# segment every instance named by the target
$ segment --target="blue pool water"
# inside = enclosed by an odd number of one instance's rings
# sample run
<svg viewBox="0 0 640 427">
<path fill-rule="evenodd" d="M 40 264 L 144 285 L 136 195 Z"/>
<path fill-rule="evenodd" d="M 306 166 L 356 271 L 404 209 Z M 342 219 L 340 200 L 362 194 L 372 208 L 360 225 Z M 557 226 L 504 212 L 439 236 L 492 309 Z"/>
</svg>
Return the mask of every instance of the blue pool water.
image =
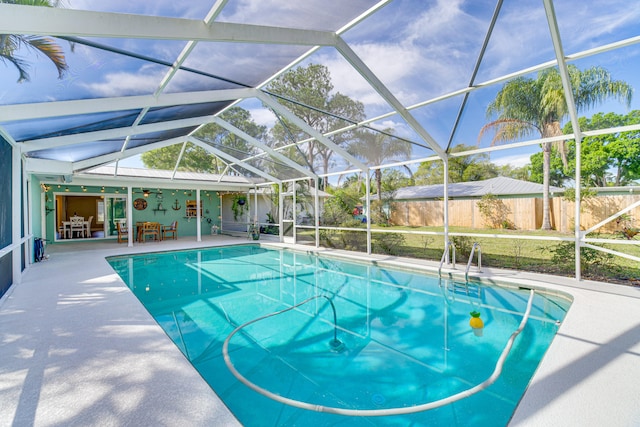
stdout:
<svg viewBox="0 0 640 427">
<path fill-rule="evenodd" d="M 367 410 L 416 406 L 441 399 L 477 385 L 491 376 L 501 351 L 522 320 L 531 291 L 507 286 L 486 286 L 479 283 L 455 282 L 408 271 L 385 268 L 306 253 L 267 249 L 254 244 L 109 258 L 109 262 L 169 336 L 244 426 L 406 425 L 423 426 L 444 425 L 505 426 L 566 313 L 571 301 L 562 295 L 536 291 L 528 323 L 517 337 L 498 381 L 479 393 L 436 409 L 411 414 L 375 417 L 357 417 L 316 412 L 277 403 L 236 380 L 223 360 L 222 344 L 235 327 L 264 315 L 287 309 L 311 297 L 309 303 L 248 325 L 229 339 L 229 357 L 236 370 L 254 384 L 289 399 L 330 407 Z M 484 324 L 480 337 L 469 325 L 471 311 L 479 311 Z M 341 351 L 331 351 L 334 332 L 344 347 Z M 334 304 L 337 321 L 336 332 L 330 301 Z"/>
</svg>

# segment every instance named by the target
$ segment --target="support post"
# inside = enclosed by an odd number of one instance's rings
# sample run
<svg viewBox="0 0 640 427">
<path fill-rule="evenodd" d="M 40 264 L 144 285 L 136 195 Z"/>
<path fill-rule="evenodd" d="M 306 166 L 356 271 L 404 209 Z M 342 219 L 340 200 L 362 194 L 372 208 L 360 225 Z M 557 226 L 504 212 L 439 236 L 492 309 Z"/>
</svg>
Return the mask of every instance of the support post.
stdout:
<svg viewBox="0 0 640 427">
<path fill-rule="evenodd" d="M 22 188 L 22 163 L 20 149 L 16 146 L 12 146 L 12 178 L 11 182 L 12 194 L 11 202 L 12 214 L 12 244 L 14 247 L 12 251 L 12 281 L 14 285 L 21 283 L 22 269 L 22 248 L 21 244 L 22 216 L 21 210 Z"/>
<path fill-rule="evenodd" d="M 279 239 L 280 243 L 284 242 L 284 224 L 283 220 L 284 212 L 284 207 L 283 186 L 282 181 L 278 183 L 279 188 L 279 192 L 278 196 L 279 200 L 278 206 L 279 228 Z"/>
<path fill-rule="evenodd" d="M 25 215 L 23 226 L 25 237 L 30 236 L 26 241 L 23 253 L 26 261 L 25 265 L 28 269 L 34 258 L 34 247 L 33 243 L 36 236 L 33 236 L 33 218 L 31 206 L 32 206 L 32 179 L 25 173 L 23 173 L 23 188 L 25 192 L 25 196 L 23 198 L 23 211 Z M 41 236 L 44 240 L 46 237 L 45 232 L 46 228 L 41 228 Z"/>
<path fill-rule="evenodd" d="M 220 227 L 219 229 L 221 235 L 223 231 L 223 196 L 222 192 L 218 192 L 219 204 L 219 216 Z"/>
<path fill-rule="evenodd" d="M 201 242 L 202 241 L 201 230 L 201 222 L 202 218 L 201 205 L 201 196 L 200 189 L 196 189 L 196 224 L 197 242 Z"/>
<path fill-rule="evenodd" d="M 583 234 L 580 227 L 581 184 L 581 138 L 580 134 L 576 134 L 575 142 L 576 144 L 576 156 L 575 160 L 576 164 L 575 189 L 575 223 L 574 227 L 575 239 L 575 276 L 576 280 L 581 281 L 581 254 L 582 238 Z"/>
<path fill-rule="evenodd" d="M 319 248 L 319 218 L 320 220 L 319 213 L 319 180 L 317 175 L 314 180 L 315 184 L 315 196 L 314 201 L 315 207 L 314 224 L 316 248 Z"/>
<path fill-rule="evenodd" d="M 449 173 L 448 156 L 443 159 L 444 165 L 444 172 L 443 199 L 444 207 L 443 205 L 444 221 L 444 242 L 446 247 L 447 242 L 449 242 L 449 208 L 448 201 L 449 197 L 448 184 L 448 171 Z"/>
<path fill-rule="evenodd" d="M 134 235 L 133 230 L 133 214 L 132 191 L 132 187 L 128 185 L 127 189 L 126 208 L 127 234 L 127 242 L 128 247 L 133 247 Z"/>
<path fill-rule="evenodd" d="M 370 193 L 370 171 L 366 169 L 365 173 L 366 177 L 365 187 L 366 195 L 365 193 L 366 213 L 366 224 L 367 246 L 367 254 L 371 255 L 372 251 L 371 226 L 371 222 L 372 214 L 371 216 Z M 380 204 L 383 201 L 379 200 Z"/>
<path fill-rule="evenodd" d="M 292 191 L 292 217 L 293 223 L 292 221 L 293 227 L 292 231 L 293 239 L 293 243 L 297 245 L 296 219 L 297 213 L 296 209 L 297 199 L 296 185 L 297 181 L 294 180 L 292 183 L 293 190 Z"/>
<path fill-rule="evenodd" d="M 258 229 L 259 230 L 258 208 L 258 193 L 257 186 L 254 186 L 254 212 L 253 223 Z"/>
</svg>

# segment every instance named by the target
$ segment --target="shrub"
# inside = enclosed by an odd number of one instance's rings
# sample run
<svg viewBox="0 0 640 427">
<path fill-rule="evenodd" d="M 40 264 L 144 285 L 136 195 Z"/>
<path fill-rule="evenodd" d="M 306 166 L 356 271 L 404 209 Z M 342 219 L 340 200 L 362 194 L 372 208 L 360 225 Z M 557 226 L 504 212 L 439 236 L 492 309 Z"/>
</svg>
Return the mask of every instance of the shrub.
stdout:
<svg viewBox="0 0 640 427">
<path fill-rule="evenodd" d="M 512 241 L 512 247 L 514 259 L 514 264 L 516 269 L 519 269 L 521 265 L 521 261 L 523 252 L 525 245 L 525 240 L 516 239 Z"/>
<path fill-rule="evenodd" d="M 337 226 L 346 222 L 352 219 L 351 211 L 348 206 L 344 204 L 342 200 L 338 198 L 331 198 L 325 203 L 321 218 L 321 224 L 327 226 Z"/>
<path fill-rule="evenodd" d="M 373 251 L 377 253 L 382 253 L 390 255 L 399 255 L 403 246 L 405 242 L 405 238 L 403 234 L 397 233 L 376 233 L 373 238 Z"/>
<path fill-rule="evenodd" d="M 593 198 L 597 196 L 597 192 L 592 189 L 581 187 L 580 197 L 582 202 L 588 199 Z M 575 188 L 566 188 L 562 198 L 567 201 L 571 202 L 575 201 Z"/>
<path fill-rule="evenodd" d="M 458 259 L 466 259 L 470 255 L 473 244 L 471 237 L 467 236 L 456 236 L 451 238 L 452 241 L 455 246 Z"/>
<path fill-rule="evenodd" d="M 510 209 L 505 205 L 503 201 L 499 199 L 493 194 L 485 194 L 477 203 L 477 205 L 481 215 L 486 223 L 492 228 L 515 229 L 515 225 L 510 221 L 508 217 L 511 213 Z"/>
<path fill-rule="evenodd" d="M 421 239 L 421 241 L 424 253 L 425 259 L 427 256 L 428 250 L 428 246 L 432 244 L 435 240 L 433 237 L 427 236 L 422 236 Z"/>
<path fill-rule="evenodd" d="M 597 274 L 600 269 L 608 266 L 613 259 L 613 255 L 590 248 L 586 247 L 582 247 L 580 251 L 581 273 L 586 274 Z M 555 246 L 550 249 L 546 248 L 541 249 L 551 251 L 553 263 L 559 266 L 571 268 L 575 262 L 575 245 L 571 242 L 564 242 Z"/>
</svg>

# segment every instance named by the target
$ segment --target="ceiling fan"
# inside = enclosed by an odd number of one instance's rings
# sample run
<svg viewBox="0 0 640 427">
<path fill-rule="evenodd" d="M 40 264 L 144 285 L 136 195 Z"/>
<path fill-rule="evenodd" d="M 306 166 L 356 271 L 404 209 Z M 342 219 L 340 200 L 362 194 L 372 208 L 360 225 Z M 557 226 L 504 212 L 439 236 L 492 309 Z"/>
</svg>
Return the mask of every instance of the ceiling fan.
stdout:
<svg viewBox="0 0 640 427">
<path fill-rule="evenodd" d="M 161 190 L 153 191 L 148 189 L 144 189 L 142 187 L 139 191 L 135 191 L 135 193 L 141 193 L 145 199 L 149 197 L 149 195 L 154 194 L 156 195 L 156 198 L 161 198 L 163 193 L 162 192 Z"/>
</svg>

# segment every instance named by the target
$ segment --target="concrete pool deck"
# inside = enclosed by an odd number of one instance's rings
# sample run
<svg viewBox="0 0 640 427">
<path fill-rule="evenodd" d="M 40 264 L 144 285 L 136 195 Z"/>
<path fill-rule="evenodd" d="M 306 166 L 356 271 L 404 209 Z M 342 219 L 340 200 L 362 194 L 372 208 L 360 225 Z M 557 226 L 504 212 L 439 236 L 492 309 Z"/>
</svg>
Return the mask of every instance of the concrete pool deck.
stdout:
<svg viewBox="0 0 640 427">
<path fill-rule="evenodd" d="M 244 238 L 204 235 L 202 243 L 190 238 L 154 243 L 137 244 L 131 248 L 113 241 L 64 243 L 46 246 L 51 259 L 33 265 L 26 271 L 21 284 L 12 287 L 0 302 L 0 426 L 123 425 L 150 426 L 231 426 L 240 424 L 155 322 L 105 260 L 107 256 L 251 242 Z M 580 282 L 567 278 L 485 268 L 480 276 L 555 289 L 573 295 L 574 303 L 513 416 L 510 426 L 640 426 L 640 288 L 584 281 Z M 417 268 L 435 268 L 438 263 L 333 251 L 355 258 L 394 262 Z"/>
</svg>

